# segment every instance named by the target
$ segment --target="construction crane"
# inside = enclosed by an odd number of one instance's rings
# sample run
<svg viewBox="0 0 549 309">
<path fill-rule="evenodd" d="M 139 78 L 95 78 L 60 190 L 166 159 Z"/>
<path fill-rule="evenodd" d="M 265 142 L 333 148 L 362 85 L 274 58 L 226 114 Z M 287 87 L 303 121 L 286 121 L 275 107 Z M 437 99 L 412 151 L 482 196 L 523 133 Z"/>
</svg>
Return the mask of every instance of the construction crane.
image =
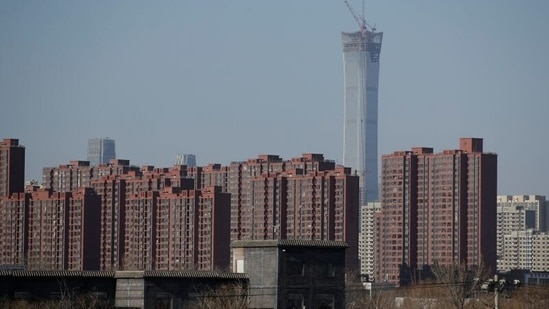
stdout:
<svg viewBox="0 0 549 309">
<path fill-rule="evenodd" d="M 367 27 L 371 29 L 372 32 L 375 32 L 376 30 L 375 26 L 373 27 L 366 23 L 364 12 L 364 0 L 363 0 L 362 5 L 362 15 L 358 15 L 351 6 L 347 0 L 344 0 L 344 2 L 360 28 L 361 32 L 364 34 L 367 29 Z"/>
</svg>

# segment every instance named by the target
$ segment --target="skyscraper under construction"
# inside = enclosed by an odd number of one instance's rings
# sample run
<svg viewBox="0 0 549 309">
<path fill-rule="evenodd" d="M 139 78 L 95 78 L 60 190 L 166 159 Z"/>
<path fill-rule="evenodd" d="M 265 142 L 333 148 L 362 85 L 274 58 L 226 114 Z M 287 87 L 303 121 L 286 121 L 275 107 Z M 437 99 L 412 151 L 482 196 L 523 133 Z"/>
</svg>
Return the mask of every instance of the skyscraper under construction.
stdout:
<svg viewBox="0 0 549 309">
<path fill-rule="evenodd" d="M 379 61 L 383 32 L 377 32 L 374 27 L 369 27 L 362 16 L 358 16 L 347 3 L 348 7 L 360 26 L 360 31 L 342 34 L 344 69 L 344 138 L 343 165 L 350 168 L 360 176 L 360 201 L 361 205 L 367 202 L 378 200 L 378 136 L 378 97 Z"/>
</svg>

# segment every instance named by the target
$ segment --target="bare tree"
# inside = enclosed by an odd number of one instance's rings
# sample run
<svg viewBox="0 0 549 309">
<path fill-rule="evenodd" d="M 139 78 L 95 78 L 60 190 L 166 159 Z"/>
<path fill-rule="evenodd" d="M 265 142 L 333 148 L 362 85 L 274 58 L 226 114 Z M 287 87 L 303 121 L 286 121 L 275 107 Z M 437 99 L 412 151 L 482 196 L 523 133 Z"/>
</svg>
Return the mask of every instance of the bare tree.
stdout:
<svg viewBox="0 0 549 309">
<path fill-rule="evenodd" d="M 381 309 L 384 308 L 395 308 L 395 300 L 397 295 L 395 291 L 387 290 L 376 290 L 369 294 L 363 294 L 359 297 L 355 298 L 354 302 L 352 303 L 352 307 L 346 307 L 349 308 Z"/>
<path fill-rule="evenodd" d="M 434 286 L 430 283 L 423 282 L 414 285 L 405 287 L 405 292 L 401 294 L 405 295 L 405 299 L 403 299 L 402 304 L 399 308 L 404 309 L 429 309 L 440 308 L 441 304 L 440 299 L 443 298 L 445 294 L 440 287 Z"/>
<path fill-rule="evenodd" d="M 359 282 L 359 277 L 353 272 L 346 272 L 345 295 L 345 308 L 350 309 L 369 309 L 392 308 L 395 306 L 395 298 L 398 294 L 398 291 L 393 289 L 384 289 L 380 286 L 376 287 L 370 282 Z"/>
<path fill-rule="evenodd" d="M 530 309 L 545 308 L 549 308 L 549 298 L 547 295 L 549 291 L 549 287 L 545 286 L 523 286 L 518 289 L 513 291 L 509 293 L 509 297 L 501 301 L 502 307 L 510 309 Z"/>
<path fill-rule="evenodd" d="M 459 264 L 443 265 L 437 263 L 432 266 L 432 271 L 436 279 L 436 283 L 443 287 L 447 291 L 448 295 L 447 300 L 451 306 L 457 309 L 464 309 L 469 298 L 473 297 L 477 292 L 481 282 L 485 281 L 488 277 L 486 269 L 481 265 L 472 269 L 468 269 L 464 263 Z"/>
<path fill-rule="evenodd" d="M 246 309 L 250 308 L 250 301 L 248 295 L 248 291 L 244 283 L 235 283 L 234 284 L 222 285 L 214 289 L 207 287 L 197 288 L 198 293 L 198 297 L 192 304 L 188 304 L 189 308 L 196 309 Z"/>
<path fill-rule="evenodd" d="M 100 299 L 97 294 L 88 292 L 84 293 L 77 288 L 71 288 L 64 279 L 58 279 L 59 291 L 59 299 L 43 302 L 42 306 L 36 308 L 69 309 L 97 309 L 110 308 L 111 304 L 107 301 Z"/>
<path fill-rule="evenodd" d="M 92 294 L 84 294 L 73 297 L 70 301 L 66 299 L 32 301 L 16 299 L 11 300 L 7 299 L 0 300 L 0 308 L 5 309 L 60 309 L 64 308 L 79 309 L 109 309 L 114 308 L 112 304 L 105 300 L 100 299 L 96 296 Z"/>
</svg>

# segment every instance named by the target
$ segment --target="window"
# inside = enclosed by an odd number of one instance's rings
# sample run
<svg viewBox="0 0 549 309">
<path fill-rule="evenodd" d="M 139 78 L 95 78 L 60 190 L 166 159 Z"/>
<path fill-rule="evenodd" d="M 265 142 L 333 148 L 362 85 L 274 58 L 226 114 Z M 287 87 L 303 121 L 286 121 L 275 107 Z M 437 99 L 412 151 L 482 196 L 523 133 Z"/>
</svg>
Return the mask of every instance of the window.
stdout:
<svg viewBox="0 0 549 309">
<path fill-rule="evenodd" d="M 302 262 L 294 261 L 289 261 L 287 264 L 287 269 L 286 274 L 289 276 L 303 276 L 304 274 L 304 265 Z"/>
<path fill-rule="evenodd" d="M 244 273 L 244 260 L 241 259 L 237 259 L 236 262 L 236 272 L 239 273 Z"/>
<path fill-rule="evenodd" d="M 321 276 L 328 277 L 335 277 L 335 267 L 332 263 L 328 263 L 326 264 L 322 264 L 320 267 L 320 272 Z"/>
<path fill-rule="evenodd" d="M 320 294 L 316 297 L 317 301 L 317 305 L 316 308 L 321 309 L 333 309 L 334 307 L 334 296 L 330 294 Z"/>
<path fill-rule="evenodd" d="M 303 307 L 303 295 L 301 294 L 288 294 L 287 306 L 285 307 L 288 309 L 302 309 Z"/>
</svg>

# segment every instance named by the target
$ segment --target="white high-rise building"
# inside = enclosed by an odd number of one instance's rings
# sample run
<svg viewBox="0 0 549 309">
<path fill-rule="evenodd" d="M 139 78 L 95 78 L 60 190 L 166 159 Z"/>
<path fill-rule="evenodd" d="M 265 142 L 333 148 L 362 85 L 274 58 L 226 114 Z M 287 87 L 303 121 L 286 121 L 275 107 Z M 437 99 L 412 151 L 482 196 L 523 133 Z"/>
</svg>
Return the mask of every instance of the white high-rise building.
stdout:
<svg viewBox="0 0 549 309">
<path fill-rule="evenodd" d="M 548 231 L 549 225 L 549 213 L 548 209 L 547 209 L 549 205 L 546 200 L 546 197 L 541 195 L 498 195 L 497 198 L 497 205 L 499 210 L 501 206 L 502 211 L 510 210 L 511 209 L 515 209 L 520 206 L 525 210 L 531 210 L 535 212 L 535 226 L 531 227 L 541 231 Z"/>
<path fill-rule="evenodd" d="M 374 280 L 375 268 L 376 243 L 377 235 L 377 222 L 376 218 L 381 212 L 381 206 L 380 202 L 370 202 L 360 207 L 360 222 L 359 245 L 360 274 L 362 278 L 367 278 L 371 281 Z"/>
<path fill-rule="evenodd" d="M 539 232 L 533 229 L 528 229 L 521 231 L 515 231 L 505 236 L 502 260 L 501 258 L 498 262 L 498 271 L 508 271 L 516 269 L 521 270 L 527 270 L 535 272 L 545 272 L 549 271 L 549 259 L 547 259 L 549 252 L 549 234 L 545 232 Z"/>
<path fill-rule="evenodd" d="M 533 237 L 534 233 L 547 231 L 548 225 L 548 217 L 549 213 L 547 210 L 548 204 L 544 196 L 538 195 L 501 195 L 497 197 L 497 269 L 501 271 L 505 271 L 519 267 L 524 267 L 531 268 L 532 252 L 533 245 L 532 239 L 542 238 L 542 236 L 537 236 Z"/>
<path fill-rule="evenodd" d="M 497 210 L 497 256 L 500 257 L 503 252 L 503 246 L 505 237 L 513 232 L 522 231 L 535 228 L 535 220 L 536 214 L 534 210 L 524 208 L 524 206 L 500 206 L 498 203 Z"/>
<path fill-rule="evenodd" d="M 378 175 L 378 98 L 379 62 L 383 33 L 368 29 L 363 25 L 361 31 L 350 33 L 342 33 L 344 72 L 344 127 L 343 164 L 353 169 L 360 177 L 360 188 L 361 192 L 360 201 L 361 205 L 379 200 Z"/>
</svg>

